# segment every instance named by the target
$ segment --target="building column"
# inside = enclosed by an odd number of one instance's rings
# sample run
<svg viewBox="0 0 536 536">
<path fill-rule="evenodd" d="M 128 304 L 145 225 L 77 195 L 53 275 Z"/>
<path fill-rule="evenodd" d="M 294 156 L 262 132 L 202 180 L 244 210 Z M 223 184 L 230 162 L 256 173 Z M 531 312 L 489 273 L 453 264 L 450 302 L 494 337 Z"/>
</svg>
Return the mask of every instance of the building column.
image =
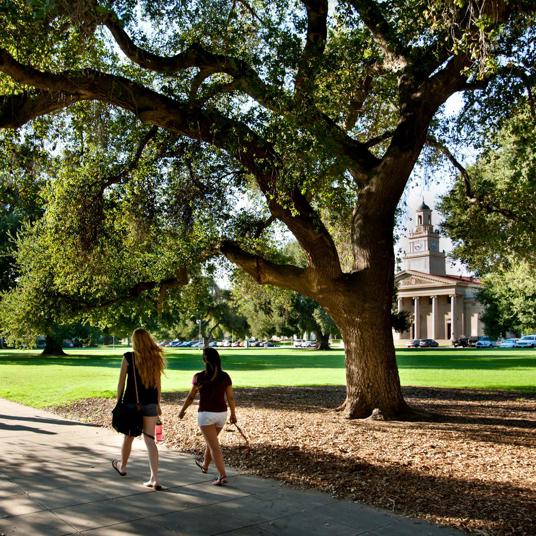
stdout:
<svg viewBox="0 0 536 536">
<path fill-rule="evenodd" d="M 451 338 L 454 339 L 458 338 L 458 333 L 456 319 L 456 307 L 457 299 L 456 301 L 456 296 L 455 294 L 450 296 L 451 300 Z"/>
<path fill-rule="evenodd" d="M 397 312 L 400 313 L 403 309 L 403 298 L 398 297 L 398 305 Z"/>
<path fill-rule="evenodd" d="M 438 311 L 437 302 L 438 298 L 434 295 L 435 296 L 431 296 L 432 302 L 432 331 L 431 338 L 436 339 L 437 337 L 437 315 Z"/>
<path fill-rule="evenodd" d="M 421 330 L 420 321 L 420 304 L 419 302 L 420 298 L 415 296 L 414 301 L 414 315 L 415 335 L 415 339 L 419 339 L 420 337 Z"/>
</svg>

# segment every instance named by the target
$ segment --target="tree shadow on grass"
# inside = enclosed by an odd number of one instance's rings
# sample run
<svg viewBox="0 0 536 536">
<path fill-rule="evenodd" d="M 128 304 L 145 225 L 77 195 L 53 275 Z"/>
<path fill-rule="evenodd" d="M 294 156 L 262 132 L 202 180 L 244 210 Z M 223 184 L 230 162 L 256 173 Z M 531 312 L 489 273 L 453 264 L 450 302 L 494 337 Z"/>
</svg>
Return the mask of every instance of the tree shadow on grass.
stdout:
<svg viewBox="0 0 536 536">
<path fill-rule="evenodd" d="M 465 354 L 461 355 L 443 353 L 438 355 L 429 355 L 418 353 L 410 355 L 397 353 L 397 364 L 399 369 L 435 369 L 439 367 L 446 370 L 458 369 L 465 370 L 485 370 L 493 369 L 536 368 L 536 356 L 517 353 L 500 354 L 476 355 Z"/>
</svg>

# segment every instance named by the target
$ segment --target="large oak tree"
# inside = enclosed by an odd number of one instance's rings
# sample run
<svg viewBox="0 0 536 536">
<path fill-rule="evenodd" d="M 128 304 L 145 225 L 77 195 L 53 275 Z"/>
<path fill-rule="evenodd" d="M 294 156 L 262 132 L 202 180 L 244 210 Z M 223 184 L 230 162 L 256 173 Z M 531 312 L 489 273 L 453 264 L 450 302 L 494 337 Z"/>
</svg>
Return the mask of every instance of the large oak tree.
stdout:
<svg viewBox="0 0 536 536">
<path fill-rule="evenodd" d="M 181 1 L 146 0 L 40 1 L 13 0 L 0 7 L 0 128 L 18 128 L 39 116 L 55 113 L 82 101 L 97 101 L 132 113 L 141 123 L 160 128 L 176 138 L 196 140 L 204 151 L 232 158 L 241 181 L 264 195 L 267 221 L 231 226 L 222 233 L 221 252 L 261 283 L 291 289 L 316 300 L 336 322 L 345 340 L 347 384 L 346 413 L 352 417 L 365 417 L 378 407 L 386 416 L 400 415 L 408 410 L 402 396 L 391 332 L 391 306 L 394 274 L 393 231 L 396 208 L 439 109 L 457 91 L 487 90 L 494 81 L 520 76 L 510 65 L 524 53 L 523 37 L 535 10 L 533 1 L 409 1 L 315 0 L 291 1 L 203 0 Z M 259 244 L 268 225 L 281 221 L 297 240 L 307 257 L 306 268 L 275 262 Z M 348 242 L 337 247 L 331 220 L 347 229 Z M 350 253 L 349 270 L 340 261 Z"/>
</svg>

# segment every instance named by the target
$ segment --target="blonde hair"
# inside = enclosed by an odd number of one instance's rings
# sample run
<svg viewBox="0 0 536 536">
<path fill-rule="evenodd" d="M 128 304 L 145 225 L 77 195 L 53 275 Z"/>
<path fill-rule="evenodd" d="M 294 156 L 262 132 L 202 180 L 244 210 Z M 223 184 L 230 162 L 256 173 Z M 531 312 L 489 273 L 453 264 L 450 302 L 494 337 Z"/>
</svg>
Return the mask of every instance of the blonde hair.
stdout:
<svg viewBox="0 0 536 536">
<path fill-rule="evenodd" d="M 159 385 L 160 377 L 165 366 L 165 361 L 162 348 L 158 346 L 148 331 L 142 328 L 136 328 L 132 335 L 132 344 L 135 357 L 135 364 L 143 384 L 147 388 L 157 387 Z"/>
</svg>

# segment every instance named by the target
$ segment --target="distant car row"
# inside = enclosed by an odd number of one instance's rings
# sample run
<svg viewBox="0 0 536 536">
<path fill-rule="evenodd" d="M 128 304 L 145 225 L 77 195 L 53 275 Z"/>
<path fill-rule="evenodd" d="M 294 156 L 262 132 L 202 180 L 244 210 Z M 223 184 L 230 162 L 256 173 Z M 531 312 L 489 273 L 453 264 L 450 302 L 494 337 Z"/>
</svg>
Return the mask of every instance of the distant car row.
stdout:
<svg viewBox="0 0 536 536">
<path fill-rule="evenodd" d="M 494 340 L 487 336 L 475 337 L 465 337 L 453 339 L 452 343 L 454 347 L 464 347 L 487 348 L 499 347 L 502 348 L 536 348 L 536 334 L 532 335 L 527 335 L 520 338 L 510 338 L 499 341 Z M 438 347 L 438 342 L 432 339 L 413 339 L 408 342 L 407 347 L 411 348 Z"/>
<path fill-rule="evenodd" d="M 293 343 L 294 348 L 312 348 L 316 347 L 316 341 L 304 340 L 300 339 L 296 339 Z"/>
<path fill-rule="evenodd" d="M 408 342 L 407 347 L 410 348 L 418 348 L 431 347 L 435 347 L 439 346 L 439 343 L 433 339 L 413 339 Z"/>
<path fill-rule="evenodd" d="M 491 338 L 486 336 L 465 338 L 461 338 L 453 340 L 453 346 L 484 348 L 490 348 L 494 347 L 505 348 L 536 348 L 536 334 L 531 335 L 527 335 L 520 338 L 509 338 L 496 341 Z"/>
<path fill-rule="evenodd" d="M 259 341 L 251 339 L 246 341 L 239 340 L 231 341 L 227 340 L 219 341 L 212 341 L 207 346 L 212 347 L 273 347 L 276 345 L 269 341 Z M 171 341 L 162 341 L 158 344 L 163 347 L 199 348 L 203 348 L 203 342 L 197 339 L 188 341 L 182 341 L 178 339 Z"/>
</svg>

